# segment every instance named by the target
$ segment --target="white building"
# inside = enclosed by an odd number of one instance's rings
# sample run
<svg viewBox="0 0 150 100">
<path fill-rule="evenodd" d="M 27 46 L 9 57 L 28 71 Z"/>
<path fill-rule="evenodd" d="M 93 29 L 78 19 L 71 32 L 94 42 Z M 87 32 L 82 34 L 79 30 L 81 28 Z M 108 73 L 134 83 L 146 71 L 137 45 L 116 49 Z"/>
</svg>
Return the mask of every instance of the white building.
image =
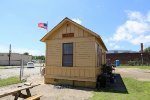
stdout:
<svg viewBox="0 0 150 100">
<path fill-rule="evenodd" d="M 15 66 L 17 66 L 21 65 L 21 61 L 23 60 L 24 61 L 24 65 L 28 63 L 26 62 L 30 62 L 32 60 L 32 56 L 31 55 L 27 55 L 16 53 L 11 53 L 10 60 L 10 65 Z M 8 57 L 9 53 L 0 53 L 0 64 L 1 66 L 5 66 L 9 65 L 9 55 Z"/>
</svg>

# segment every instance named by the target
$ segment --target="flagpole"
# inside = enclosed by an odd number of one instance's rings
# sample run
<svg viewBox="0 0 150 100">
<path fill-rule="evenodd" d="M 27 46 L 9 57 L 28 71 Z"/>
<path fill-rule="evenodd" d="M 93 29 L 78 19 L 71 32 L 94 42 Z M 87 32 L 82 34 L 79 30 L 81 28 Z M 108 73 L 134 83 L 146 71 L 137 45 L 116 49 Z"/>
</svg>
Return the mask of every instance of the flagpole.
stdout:
<svg viewBox="0 0 150 100">
<path fill-rule="evenodd" d="M 48 31 L 48 20 L 47 22 L 47 33 Z"/>
</svg>

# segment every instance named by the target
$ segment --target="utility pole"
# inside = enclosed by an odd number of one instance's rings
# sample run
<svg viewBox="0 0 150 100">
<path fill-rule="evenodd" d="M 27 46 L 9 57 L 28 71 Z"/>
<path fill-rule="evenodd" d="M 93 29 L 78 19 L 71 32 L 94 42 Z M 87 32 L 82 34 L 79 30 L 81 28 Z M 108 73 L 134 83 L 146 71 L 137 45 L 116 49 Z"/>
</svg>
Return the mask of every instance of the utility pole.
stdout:
<svg viewBox="0 0 150 100">
<path fill-rule="evenodd" d="M 11 51 L 11 43 L 9 47 L 9 52 L 8 56 L 9 58 L 9 65 L 10 67 L 10 63 Z"/>
</svg>

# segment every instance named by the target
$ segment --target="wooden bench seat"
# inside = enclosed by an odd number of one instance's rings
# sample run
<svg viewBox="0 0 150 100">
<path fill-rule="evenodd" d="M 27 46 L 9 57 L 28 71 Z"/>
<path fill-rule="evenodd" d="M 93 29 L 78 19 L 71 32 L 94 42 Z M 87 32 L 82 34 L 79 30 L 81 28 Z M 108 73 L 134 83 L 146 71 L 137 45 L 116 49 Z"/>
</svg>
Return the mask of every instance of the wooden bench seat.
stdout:
<svg viewBox="0 0 150 100">
<path fill-rule="evenodd" d="M 25 99 L 26 100 L 40 100 L 40 97 L 42 97 L 42 95 L 35 95 L 30 97 Z"/>
</svg>

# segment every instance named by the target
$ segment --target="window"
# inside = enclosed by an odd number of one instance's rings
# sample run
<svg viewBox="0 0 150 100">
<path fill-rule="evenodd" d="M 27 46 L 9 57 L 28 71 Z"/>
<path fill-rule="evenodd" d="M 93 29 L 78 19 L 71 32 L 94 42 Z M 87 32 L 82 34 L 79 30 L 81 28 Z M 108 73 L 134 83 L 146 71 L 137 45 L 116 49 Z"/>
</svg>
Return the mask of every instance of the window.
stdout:
<svg viewBox="0 0 150 100">
<path fill-rule="evenodd" d="M 101 64 L 101 54 L 100 56 L 101 51 L 99 50 L 101 50 L 99 45 L 97 44 L 96 43 L 96 47 L 97 51 L 96 49 L 97 53 L 97 66 L 98 68 Z"/>
<path fill-rule="evenodd" d="M 63 53 L 62 57 L 63 55 L 62 60 L 62 65 L 64 66 L 68 66 L 69 67 L 73 66 L 73 43 L 63 43 Z"/>
</svg>

